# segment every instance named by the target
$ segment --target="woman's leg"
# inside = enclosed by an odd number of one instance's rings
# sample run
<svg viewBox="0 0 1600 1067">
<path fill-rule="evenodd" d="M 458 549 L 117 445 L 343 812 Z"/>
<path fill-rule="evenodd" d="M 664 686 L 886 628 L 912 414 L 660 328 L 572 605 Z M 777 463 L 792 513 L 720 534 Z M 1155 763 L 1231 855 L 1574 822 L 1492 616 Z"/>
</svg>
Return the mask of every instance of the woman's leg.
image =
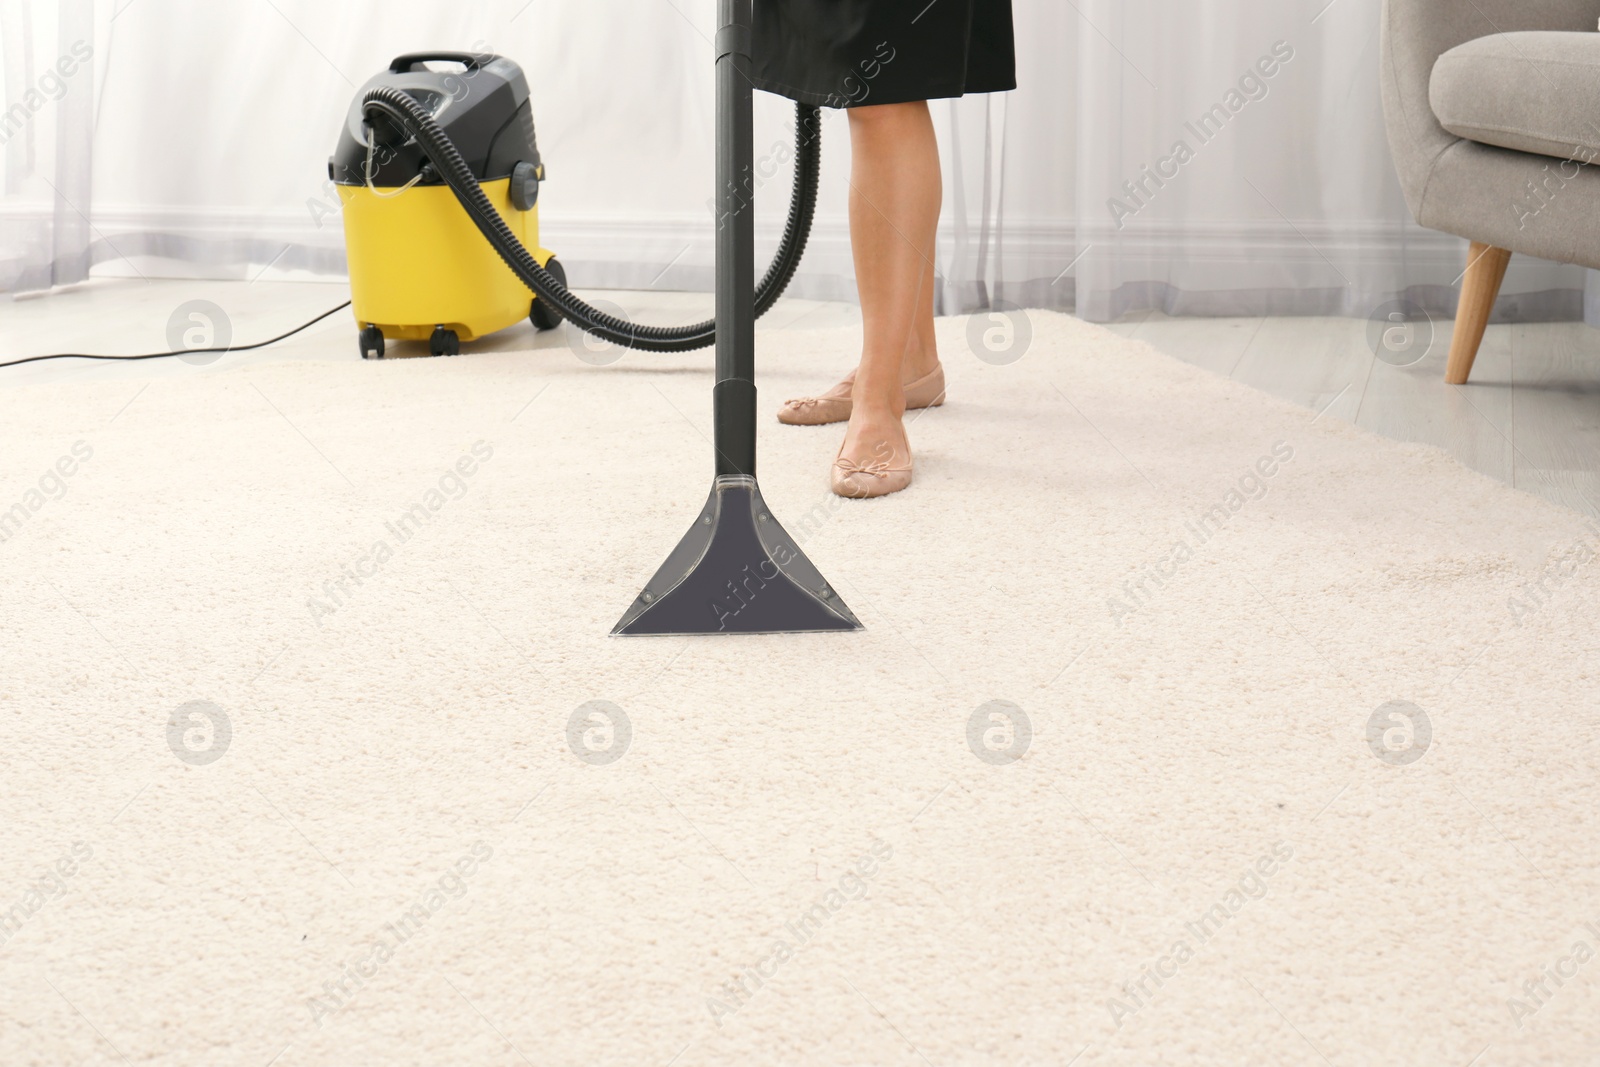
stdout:
<svg viewBox="0 0 1600 1067">
<path fill-rule="evenodd" d="M 847 496 L 878 495 L 909 485 L 910 446 L 901 420 L 907 403 L 902 384 L 930 373 L 938 364 L 933 322 L 934 246 L 943 192 L 936 138 L 926 101 L 856 108 L 849 111 L 853 158 L 850 200 L 852 248 L 863 315 L 864 345 L 851 393 L 852 411 L 834 480 L 836 490 Z M 861 468 L 886 467 L 891 473 L 874 474 Z"/>
</svg>

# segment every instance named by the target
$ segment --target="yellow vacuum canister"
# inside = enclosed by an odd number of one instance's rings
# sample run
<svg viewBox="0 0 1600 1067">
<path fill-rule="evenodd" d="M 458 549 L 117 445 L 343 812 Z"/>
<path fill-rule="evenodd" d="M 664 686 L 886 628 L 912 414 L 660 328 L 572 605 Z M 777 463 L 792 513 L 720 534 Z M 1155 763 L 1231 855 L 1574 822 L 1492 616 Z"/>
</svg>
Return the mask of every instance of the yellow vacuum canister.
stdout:
<svg viewBox="0 0 1600 1067">
<path fill-rule="evenodd" d="M 349 113 L 328 170 L 342 201 L 353 309 L 363 358 L 383 358 L 386 340 L 427 340 L 433 355 L 458 355 L 461 345 L 529 318 L 541 331 L 560 325 L 561 316 L 527 287 L 484 238 L 416 141 L 405 131 L 379 114 L 369 124 L 361 103 L 374 86 L 393 86 L 417 100 L 446 132 L 512 233 L 544 268 L 565 284 L 565 275 L 554 255 L 539 244 L 537 202 L 544 171 L 537 146 L 529 89 L 521 67 L 504 57 L 453 52 L 425 52 L 401 56 L 363 87 Z"/>
</svg>

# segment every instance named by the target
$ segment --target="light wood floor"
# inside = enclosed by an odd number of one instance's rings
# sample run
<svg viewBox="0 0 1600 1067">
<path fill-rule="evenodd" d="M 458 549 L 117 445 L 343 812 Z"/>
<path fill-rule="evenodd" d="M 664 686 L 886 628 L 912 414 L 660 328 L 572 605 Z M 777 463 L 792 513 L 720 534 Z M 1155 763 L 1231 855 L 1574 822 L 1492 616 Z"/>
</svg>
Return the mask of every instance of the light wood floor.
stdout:
<svg viewBox="0 0 1600 1067">
<path fill-rule="evenodd" d="M 1600 516 L 1600 332 L 1578 323 L 1490 326 L 1469 386 L 1447 386 L 1442 379 L 1452 323 L 1439 322 L 1430 354 L 1409 368 L 1378 361 L 1368 343 L 1366 320 L 1329 318 L 1176 319 L 1149 313 L 1131 316 L 1109 328 L 1173 356 L 1386 436 L 1441 446 L 1475 470 L 1586 513 Z M 348 299 L 344 285 L 321 282 L 265 282 L 123 281 L 108 278 L 73 292 L 0 304 L 0 361 L 51 351 L 136 352 L 166 349 L 165 328 L 174 310 L 190 299 L 210 299 L 228 311 L 236 344 L 270 337 Z M 0 370 L 0 387 L 89 376 L 146 380 L 164 375 L 216 371 L 245 360 L 357 358 L 353 329 L 343 313 L 276 347 L 247 353 L 231 353 L 202 369 L 170 359 L 118 365 L 57 362 Z M 582 295 L 611 301 L 636 320 L 673 325 L 710 316 L 709 295 L 671 292 L 593 291 Z M 843 304 L 785 298 L 762 323 L 766 328 L 809 328 L 859 323 L 859 309 Z M 495 349 L 566 344 L 560 334 L 538 336 L 517 328 L 475 345 Z"/>
<path fill-rule="evenodd" d="M 1150 313 L 1131 316 L 1110 328 L 1178 358 L 1394 439 L 1437 445 L 1481 473 L 1591 515 L 1600 515 L 1600 332 L 1577 322 L 1489 326 L 1468 386 L 1449 386 L 1442 381 L 1452 322 L 1436 322 L 1433 347 L 1418 363 L 1402 368 L 1376 358 L 1367 338 L 1367 321 L 1336 318 L 1178 319 Z"/>
</svg>

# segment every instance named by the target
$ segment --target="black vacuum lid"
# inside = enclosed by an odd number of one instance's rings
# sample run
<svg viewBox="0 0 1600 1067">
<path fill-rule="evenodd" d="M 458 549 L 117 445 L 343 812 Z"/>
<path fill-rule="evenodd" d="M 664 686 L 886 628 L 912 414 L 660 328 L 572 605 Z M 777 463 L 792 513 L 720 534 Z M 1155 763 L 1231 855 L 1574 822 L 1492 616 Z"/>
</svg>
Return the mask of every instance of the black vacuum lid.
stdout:
<svg viewBox="0 0 1600 1067">
<path fill-rule="evenodd" d="M 516 63 L 501 56 L 454 52 L 424 52 L 400 56 L 384 71 L 366 82 L 352 103 L 334 155 L 330 159 L 330 178 L 338 184 L 366 185 L 369 128 L 362 111 L 366 93 L 376 86 L 393 86 L 406 92 L 430 110 L 480 182 L 507 178 L 520 161 L 540 166 L 529 90 L 524 73 Z M 372 184 L 388 188 L 402 186 L 416 178 L 427 159 L 418 145 L 386 118 L 375 115 Z M 451 70 L 429 70 L 426 63 L 447 64 Z M 443 181 L 431 172 L 427 182 Z"/>
</svg>

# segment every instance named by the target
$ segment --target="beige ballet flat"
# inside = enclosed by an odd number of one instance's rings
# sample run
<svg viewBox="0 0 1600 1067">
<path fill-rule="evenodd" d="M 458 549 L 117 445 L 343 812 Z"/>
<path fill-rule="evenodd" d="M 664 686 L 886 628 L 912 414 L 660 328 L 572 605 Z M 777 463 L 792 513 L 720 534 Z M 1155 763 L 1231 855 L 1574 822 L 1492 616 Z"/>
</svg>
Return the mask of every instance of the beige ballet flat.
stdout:
<svg viewBox="0 0 1600 1067">
<path fill-rule="evenodd" d="M 834 493 L 842 497 L 861 499 L 885 496 L 908 488 L 912 481 L 913 471 L 910 458 L 905 466 L 892 466 L 889 462 L 877 460 L 865 462 L 843 459 L 841 449 L 831 470 L 831 488 Z"/>
<path fill-rule="evenodd" d="M 819 425 L 848 421 L 852 412 L 851 393 L 856 374 L 853 370 L 846 378 L 822 396 L 797 398 L 786 401 L 777 414 L 779 421 L 791 425 Z M 945 402 L 945 380 L 942 364 L 938 364 L 927 374 L 904 385 L 906 409 L 918 409 L 939 406 Z"/>
</svg>

